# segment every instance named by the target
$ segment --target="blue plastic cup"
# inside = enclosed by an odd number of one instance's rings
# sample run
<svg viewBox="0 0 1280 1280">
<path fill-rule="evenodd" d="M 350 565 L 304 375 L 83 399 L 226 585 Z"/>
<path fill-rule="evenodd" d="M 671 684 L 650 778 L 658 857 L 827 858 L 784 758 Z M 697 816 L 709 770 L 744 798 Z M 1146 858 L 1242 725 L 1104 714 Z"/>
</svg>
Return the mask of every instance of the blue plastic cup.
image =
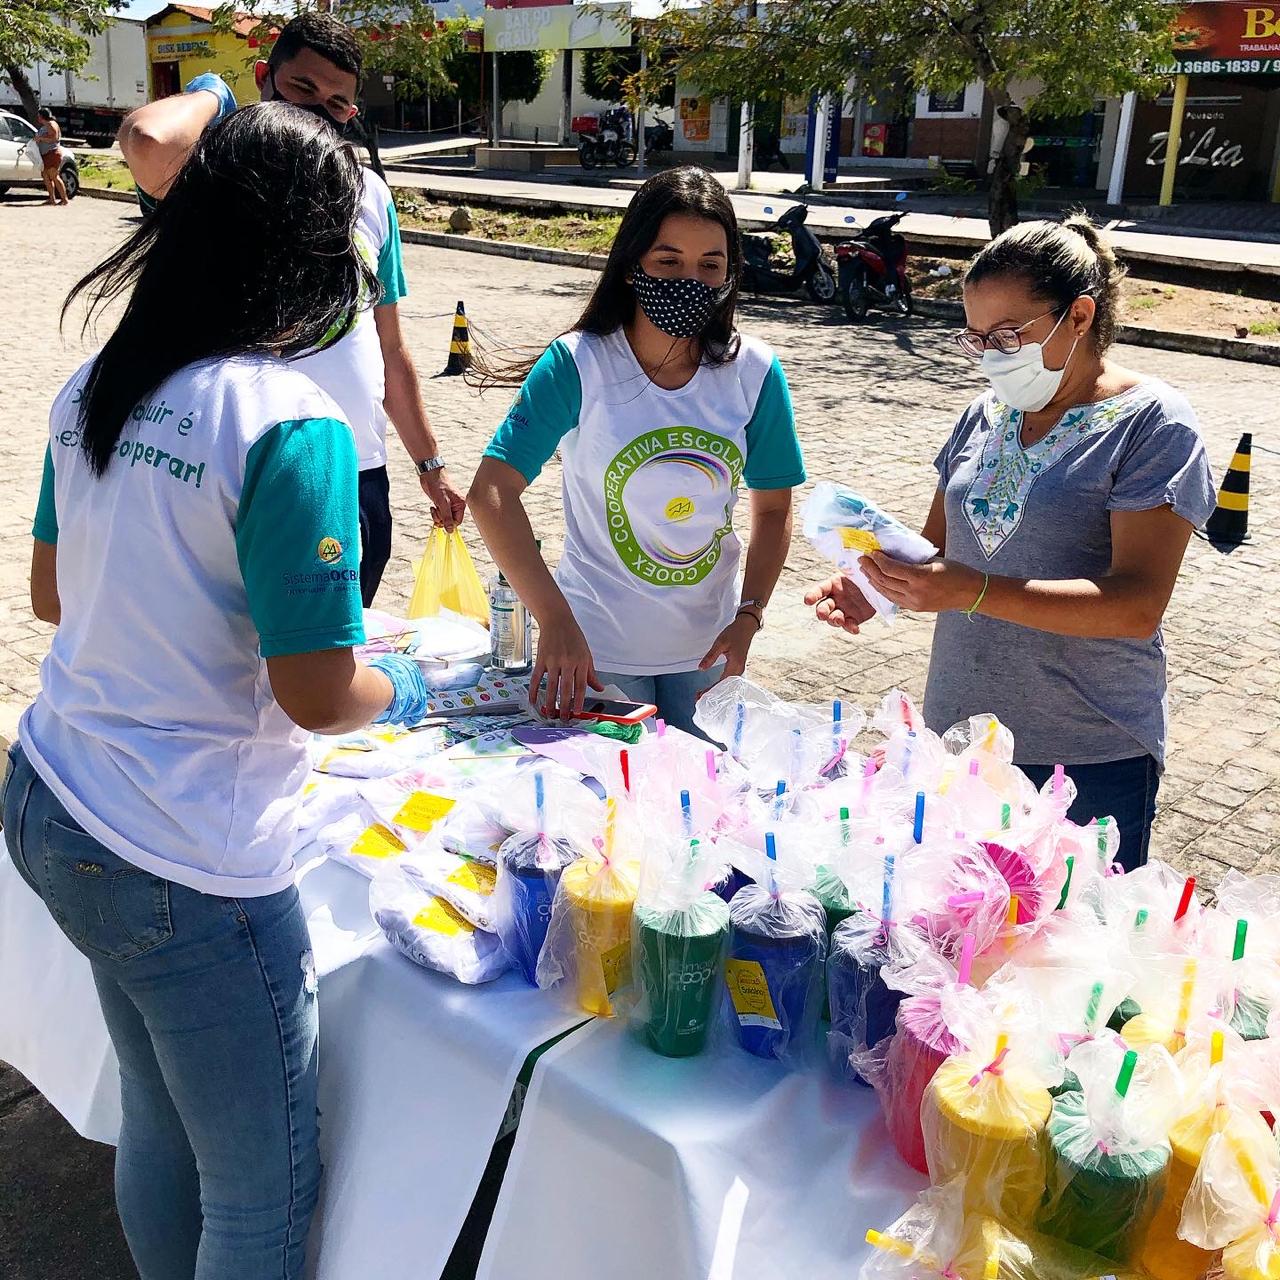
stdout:
<svg viewBox="0 0 1280 1280">
<path fill-rule="evenodd" d="M 539 956 L 546 938 L 559 879 L 564 868 L 577 859 L 578 853 L 566 840 L 547 838 L 540 854 L 537 835 L 516 835 L 503 844 L 499 856 L 500 864 L 508 882 L 508 909 L 496 911 L 496 922 L 501 943 L 529 983 L 535 986 Z"/>
<path fill-rule="evenodd" d="M 850 1065 L 848 1059 L 851 1052 L 872 1047 L 894 1033 L 898 1006 L 904 997 L 902 993 L 888 988 L 881 977 L 881 969 L 889 960 L 887 947 L 881 935 L 869 931 L 865 918 L 854 917 L 838 925 L 832 936 L 826 971 L 831 1030 L 827 1041 L 832 1068 L 837 1077 L 865 1085 L 866 1081 Z"/>
</svg>

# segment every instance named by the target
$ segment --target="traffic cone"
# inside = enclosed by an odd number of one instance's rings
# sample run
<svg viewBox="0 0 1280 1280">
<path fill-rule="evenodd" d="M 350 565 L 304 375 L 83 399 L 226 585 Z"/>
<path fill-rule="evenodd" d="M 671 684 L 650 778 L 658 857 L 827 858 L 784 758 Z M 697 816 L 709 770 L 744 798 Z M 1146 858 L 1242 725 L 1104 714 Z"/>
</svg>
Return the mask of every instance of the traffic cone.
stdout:
<svg viewBox="0 0 1280 1280">
<path fill-rule="evenodd" d="M 1248 524 L 1249 486 L 1251 458 L 1251 433 L 1245 433 L 1241 438 L 1235 454 L 1223 480 L 1218 496 L 1217 505 L 1202 531 L 1196 531 L 1217 548 L 1231 548 L 1249 541 Z"/>
<path fill-rule="evenodd" d="M 450 376 L 461 375 L 470 364 L 471 359 L 468 321 L 466 317 L 463 302 L 459 300 L 456 310 L 447 364 L 440 376 Z"/>
</svg>

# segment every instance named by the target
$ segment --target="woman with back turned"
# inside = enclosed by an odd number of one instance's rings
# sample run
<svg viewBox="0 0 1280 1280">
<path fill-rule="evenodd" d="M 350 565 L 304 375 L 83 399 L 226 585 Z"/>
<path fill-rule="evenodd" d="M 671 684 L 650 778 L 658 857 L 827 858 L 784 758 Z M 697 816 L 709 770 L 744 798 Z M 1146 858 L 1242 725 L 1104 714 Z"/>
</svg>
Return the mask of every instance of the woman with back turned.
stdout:
<svg viewBox="0 0 1280 1280">
<path fill-rule="evenodd" d="M 90 964 L 119 1065 L 123 1116 L 115 1170 L 118 1208 L 141 1280 L 290 1280 L 299 1275 L 318 1186 L 315 974 L 291 862 L 297 804 L 308 769 L 305 730 L 340 732 L 377 720 L 414 718 L 426 698 L 420 675 L 402 659 L 356 663 L 351 647 L 363 640 L 358 564 L 356 455 L 351 432 L 333 403 L 288 361 L 344 334 L 377 290 L 352 237 L 362 184 L 358 161 L 325 124 L 293 106 L 266 104 L 243 109 L 204 135 L 162 204 L 125 243 L 72 290 L 101 304 L 129 292 L 125 313 L 101 351 L 74 375 L 55 400 L 36 524 L 31 587 L 35 614 L 58 625 L 35 704 L 24 714 L 3 797 L 4 837 L 16 868 Z M 229 226 L 238 236 L 181 314 L 174 314 L 172 286 Z"/>
<path fill-rule="evenodd" d="M 965 410 L 934 462 L 940 481 L 922 532 L 946 557 L 913 567 L 877 552 L 863 561 L 871 584 L 899 606 L 937 614 L 924 711 L 929 727 L 939 732 L 973 714 L 994 713 L 1013 731 L 1017 763 L 1040 786 L 1062 762 L 1078 787 L 1072 820 L 1113 815 L 1120 833 L 1119 860 L 1129 869 L 1145 863 L 1167 738 L 1166 663 L 1161 626 L 1192 530 L 1205 521 L 1214 506 L 1212 481 L 1194 412 L 1184 397 L 1168 385 L 1117 364 L 1110 355 L 1122 273 L 1108 244 L 1084 214 L 1063 223 L 1035 222 L 1015 227 L 987 245 L 971 262 L 963 282 L 967 327 L 955 336 L 963 352 L 981 365 L 992 386 Z M 808 593 L 820 618 L 854 632 L 871 611 L 850 581 L 839 576 Z"/>
</svg>

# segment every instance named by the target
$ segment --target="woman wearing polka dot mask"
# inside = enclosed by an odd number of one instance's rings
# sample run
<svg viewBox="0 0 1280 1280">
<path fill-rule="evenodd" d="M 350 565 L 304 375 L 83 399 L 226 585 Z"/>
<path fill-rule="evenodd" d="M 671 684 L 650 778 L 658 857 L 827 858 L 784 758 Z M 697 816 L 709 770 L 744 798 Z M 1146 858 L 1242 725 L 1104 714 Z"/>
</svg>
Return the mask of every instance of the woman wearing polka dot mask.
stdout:
<svg viewBox="0 0 1280 1280">
<path fill-rule="evenodd" d="M 638 191 L 624 217 L 598 285 L 579 320 L 535 360 L 498 370 L 480 358 L 474 370 L 482 385 L 521 383 L 519 394 L 488 448 L 469 497 L 478 527 L 504 574 L 539 621 L 539 645 L 532 686 L 544 712 L 568 716 L 581 709 L 589 690 L 614 683 L 637 701 L 654 703 L 668 724 L 691 731 L 696 698 L 713 682 L 742 672 L 791 543 L 792 489 L 806 478 L 786 381 L 772 350 L 734 327 L 741 266 L 739 235 L 732 205 L 713 175 L 692 166 L 657 174 Z M 554 577 L 541 558 L 521 496 L 558 449 L 563 463 L 564 550 Z M 751 531 L 739 587 L 740 545 L 733 528 L 733 513 L 743 481 L 750 494 Z"/>
</svg>

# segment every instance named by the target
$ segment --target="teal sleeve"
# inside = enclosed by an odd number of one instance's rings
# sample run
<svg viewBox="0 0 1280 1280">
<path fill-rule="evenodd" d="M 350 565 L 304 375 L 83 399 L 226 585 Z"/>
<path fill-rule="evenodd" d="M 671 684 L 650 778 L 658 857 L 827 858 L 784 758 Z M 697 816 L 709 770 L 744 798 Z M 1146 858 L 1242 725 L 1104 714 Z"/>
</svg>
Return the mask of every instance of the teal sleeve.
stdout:
<svg viewBox="0 0 1280 1280">
<path fill-rule="evenodd" d="M 359 573 L 360 546 L 358 508 L 357 457 L 352 433 L 345 423 L 329 418 L 281 421 L 250 447 L 236 522 L 237 553 L 251 616 L 259 634 L 262 656 L 267 657 L 354 646 L 364 641 Z"/>
<path fill-rule="evenodd" d="M 761 387 L 754 412 L 746 427 L 747 455 L 744 477 L 748 489 L 764 490 L 792 488 L 804 483 L 806 476 L 788 385 L 780 364 L 775 356 Z"/>
<path fill-rule="evenodd" d="M 54 491 L 54 470 L 51 449 L 47 444 L 44 458 L 42 478 L 35 517 L 32 529 L 32 535 L 36 540 L 55 545 L 58 540 L 58 527 Z"/>
<path fill-rule="evenodd" d="M 404 274 L 401 236 L 394 202 L 389 202 L 387 210 L 388 222 L 388 232 L 379 254 L 377 273 L 382 289 L 379 305 L 389 305 L 397 302 L 407 294 L 407 286 Z"/>
<path fill-rule="evenodd" d="M 519 471 L 531 485 L 545 464 L 554 454 L 562 438 L 577 427 L 582 403 L 581 378 L 572 354 L 562 341 L 556 340 L 547 349 L 532 368 L 506 417 L 495 433 L 483 456 L 507 463 Z"/>
</svg>

